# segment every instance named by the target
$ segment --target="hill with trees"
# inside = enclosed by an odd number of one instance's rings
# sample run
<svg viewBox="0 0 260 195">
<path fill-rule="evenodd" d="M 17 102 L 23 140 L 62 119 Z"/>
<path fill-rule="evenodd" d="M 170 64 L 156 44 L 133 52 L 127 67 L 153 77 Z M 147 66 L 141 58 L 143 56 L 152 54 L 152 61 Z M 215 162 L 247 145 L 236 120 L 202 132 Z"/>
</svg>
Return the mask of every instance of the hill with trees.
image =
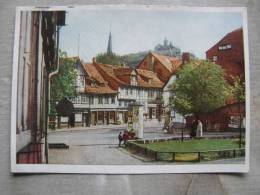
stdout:
<svg viewBox="0 0 260 195">
<path fill-rule="evenodd" d="M 110 64 L 123 66 L 127 65 L 131 67 L 135 67 L 150 51 L 160 54 L 168 56 L 179 57 L 181 57 L 181 53 L 182 55 L 180 48 L 177 47 L 173 45 L 171 41 L 168 41 L 165 37 L 165 39 L 161 45 L 160 43 L 155 46 L 153 50 L 141 51 L 142 52 L 132 53 L 128 54 L 120 56 L 120 55 L 104 53 L 98 54 L 96 57 L 97 62 L 106 64 Z"/>
</svg>

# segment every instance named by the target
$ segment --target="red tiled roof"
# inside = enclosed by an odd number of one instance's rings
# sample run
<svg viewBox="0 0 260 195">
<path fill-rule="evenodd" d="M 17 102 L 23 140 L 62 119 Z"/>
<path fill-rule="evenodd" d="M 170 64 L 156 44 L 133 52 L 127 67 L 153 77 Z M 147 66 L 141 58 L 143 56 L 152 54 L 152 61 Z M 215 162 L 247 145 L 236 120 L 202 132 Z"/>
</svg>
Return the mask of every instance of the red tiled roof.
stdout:
<svg viewBox="0 0 260 195">
<path fill-rule="evenodd" d="M 102 76 L 93 64 L 87 63 L 88 64 L 84 64 L 83 66 L 86 72 L 90 78 L 95 80 L 99 82 L 100 83 L 106 83 L 106 82 Z"/>
<path fill-rule="evenodd" d="M 138 81 L 142 87 L 143 86 L 150 87 L 161 88 L 165 85 L 164 84 L 157 76 L 153 71 L 146 70 L 140 69 L 136 69 L 137 72 L 139 77 L 138 76 Z"/>
<path fill-rule="evenodd" d="M 122 85 L 126 83 L 124 82 L 117 77 L 114 71 L 115 67 L 116 68 L 118 67 L 114 65 L 103 64 L 95 63 L 96 68 L 98 69 L 101 74 L 105 74 L 106 75 L 117 82 Z"/>
<path fill-rule="evenodd" d="M 159 54 L 152 52 L 150 53 L 161 62 L 171 73 L 175 72 L 176 70 L 181 64 L 182 63 L 180 59 L 176 57 L 172 57 Z"/>
<path fill-rule="evenodd" d="M 86 93 L 95 94 L 114 94 L 118 93 L 116 91 L 111 89 L 108 85 L 100 86 L 100 85 L 98 86 L 86 86 L 85 91 Z"/>
<path fill-rule="evenodd" d="M 83 67 L 87 74 L 89 78 L 89 83 L 85 88 L 85 93 L 94 94 L 115 94 L 118 92 L 110 88 L 106 81 L 94 65 L 90 63 L 85 63 L 87 64 L 83 64 Z"/>
<path fill-rule="evenodd" d="M 107 74 L 105 75 L 117 82 L 119 86 L 122 85 L 130 85 L 130 79 L 132 71 L 135 71 L 129 67 L 120 67 L 112 65 L 102 64 L 98 64 L 98 63 L 94 65 L 99 68 L 97 69 L 101 69 L 102 74 Z M 139 69 L 134 70 L 137 72 L 137 86 L 141 87 L 154 88 L 159 88 L 163 87 L 164 83 L 160 80 L 154 72 L 147 70 Z"/>
</svg>

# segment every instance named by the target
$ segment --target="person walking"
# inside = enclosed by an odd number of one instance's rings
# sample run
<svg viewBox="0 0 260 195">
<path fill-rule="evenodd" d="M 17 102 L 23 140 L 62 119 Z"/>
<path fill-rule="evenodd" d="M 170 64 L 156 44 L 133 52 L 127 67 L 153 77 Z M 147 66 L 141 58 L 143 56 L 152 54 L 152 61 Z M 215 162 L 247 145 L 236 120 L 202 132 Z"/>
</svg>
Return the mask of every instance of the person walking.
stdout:
<svg viewBox="0 0 260 195">
<path fill-rule="evenodd" d="M 121 147 L 121 142 L 123 141 L 122 132 L 120 132 L 118 136 L 119 145 L 117 146 Z"/>
<path fill-rule="evenodd" d="M 203 135 L 203 125 L 201 121 L 199 119 L 198 121 L 197 128 L 196 137 L 202 137 Z"/>
<path fill-rule="evenodd" d="M 124 131 L 123 136 L 123 140 L 125 148 L 126 146 L 127 141 L 129 137 L 129 136 L 127 131 Z"/>
<path fill-rule="evenodd" d="M 193 120 L 191 126 L 190 138 L 194 138 L 196 135 L 197 125 L 198 125 L 196 120 Z"/>
</svg>

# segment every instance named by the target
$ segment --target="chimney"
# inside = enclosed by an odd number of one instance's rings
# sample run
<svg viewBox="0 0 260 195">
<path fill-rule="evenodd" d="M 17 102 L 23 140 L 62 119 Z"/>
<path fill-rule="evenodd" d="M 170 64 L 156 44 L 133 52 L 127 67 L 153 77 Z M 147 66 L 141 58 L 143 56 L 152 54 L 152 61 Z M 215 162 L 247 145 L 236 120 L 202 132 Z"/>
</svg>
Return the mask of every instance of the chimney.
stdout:
<svg viewBox="0 0 260 195">
<path fill-rule="evenodd" d="M 190 56 L 189 52 L 184 52 L 182 55 L 182 64 L 189 63 L 190 61 Z"/>
</svg>

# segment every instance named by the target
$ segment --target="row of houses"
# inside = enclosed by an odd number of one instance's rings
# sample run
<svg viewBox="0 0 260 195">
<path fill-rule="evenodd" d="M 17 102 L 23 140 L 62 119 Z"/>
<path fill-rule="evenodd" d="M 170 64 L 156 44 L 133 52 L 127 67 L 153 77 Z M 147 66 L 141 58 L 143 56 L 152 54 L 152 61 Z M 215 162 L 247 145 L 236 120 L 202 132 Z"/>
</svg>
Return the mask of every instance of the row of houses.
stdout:
<svg viewBox="0 0 260 195">
<path fill-rule="evenodd" d="M 150 52 L 136 68 L 124 67 L 106 64 L 97 63 L 94 57 L 93 63 L 84 63 L 75 57 L 75 65 L 77 72 L 77 88 L 78 96 L 70 100 L 74 103 L 75 117 L 75 125 L 87 126 L 126 123 L 127 119 L 128 105 L 131 103 L 136 103 L 144 105 L 144 116 L 145 120 L 157 119 L 162 120 L 164 116 L 166 106 L 169 102 L 170 90 L 168 89 L 170 84 L 169 80 L 174 81 L 175 74 L 177 70 L 182 64 L 182 60 L 172 57 L 165 56 Z M 67 119 L 63 118 L 61 121 L 66 122 Z"/>
<path fill-rule="evenodd" d="M 169 109 L 169 100 L 172 92 L 169 87 L 176 79 L 176 71 L 191 60 L 189 53 L 183 53 L 181 58 L 166 56 L 151 52 L 134 68 L 117 66 L 113 65 L 97 63 L 94 57 L 92 63 L 85 63 L 75 57 L 75 66 L 78 74 L 77 85 L 78 96 L 70 100 L 74 103 L 75 113 L 75 125 L 86 126 L 127 123 L 128 104 L 135 102 L 144 105 L 144 119 L 149 120 L 156 119 L 163 120 L 166 112 L 170 111 L 174 122 L 181 123 L 187 119 L 187 125 L 190 125 L 193 117 L 185 118 L 174 111 Z M 232 83 L 232 76 L 238 76 L 244 79 L 244 62 L 243 29 L 239 28 L 227 34 L 218 42 L 206 52 L 206 58 L 221 66 L 225 72 L 225 77 L 229 83 Z M 207 126 L 208 130 L 215 130 L 226 129 L 230 127 L 238 127 L 237 122 L 241 112 L 236 109 L 238 107 L 236 101 L 227 101 L 225 106 L 206 116 L 201 116 L 202 120 Z M 240 107 L 243 114 L 245 105 L 241 103 Z M 69 119 L 61 119 L 64 122 Z"/>
</svg>

